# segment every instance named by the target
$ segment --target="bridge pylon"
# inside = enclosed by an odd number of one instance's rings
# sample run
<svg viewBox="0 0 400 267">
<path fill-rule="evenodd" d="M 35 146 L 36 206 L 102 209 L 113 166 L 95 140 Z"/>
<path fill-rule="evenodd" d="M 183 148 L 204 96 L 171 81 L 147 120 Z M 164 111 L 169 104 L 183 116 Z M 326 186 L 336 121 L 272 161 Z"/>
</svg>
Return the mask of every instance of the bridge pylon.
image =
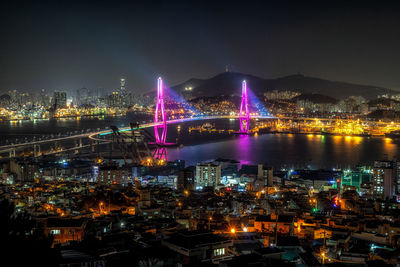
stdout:
<svg viewBox="0 0 400 267">
<path fill-rule="evenodd" d="M 240 129 L 240 133 L 247 134 L 249 133 L 250 115 L 248 107 L 247 87 L 247 82 L 244 80 L 242 83 L 242 96 L 240 109 L 239 116 Z"/>
<path fill-rule="evenodd" d="M 167 123 L 164 105 L 164 94 L 163 81 L 161 77 L 159 77 L 157 83 L 157 100 L 155 114 L 155 118 L 154 122 L 156 123 L 161 122 L 161 124 L 157 125 L 154 126 L 154 132 L 157 146 L 158 145 L 165 146 L 166 144 L 167 127 Z M 160 133 L 160 128 L 161 130 L 161 136 Z M 160 116 L 161 114 L 161 118 L 159 118 Z"/>
</svg>

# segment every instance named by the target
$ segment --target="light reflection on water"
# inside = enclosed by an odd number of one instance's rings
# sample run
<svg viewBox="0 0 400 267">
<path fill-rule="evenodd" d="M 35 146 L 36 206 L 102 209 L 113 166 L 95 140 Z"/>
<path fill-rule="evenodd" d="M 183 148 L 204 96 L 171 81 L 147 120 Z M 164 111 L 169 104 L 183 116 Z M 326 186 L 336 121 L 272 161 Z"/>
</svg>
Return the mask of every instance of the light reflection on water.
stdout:
<svg viewBox="0 0 400 267">
<path fill-rule="evenodd" d="M 386 154 L 389 159 L 395 157 L 400 158 L 399 144 L 400 139 L 364 137 L 320 135 L 272 134 L 261 134 L 250 136 L 231 135 L 226 133 L 188 133 L 188 127 L 201 125 L 205 122 L 198 121 L 189 123 L 180 124 L 179 133 L 175 124 L 168 127 L 168 141 L 175 142 L 176 137 L 184 147 L 169 147 L 167 155 L 168 160 L 182 159 L 192 166 L 198 162 L 220 158 L 235 159 L 244 164 L 251 164 L 266 163 L 276 166 L 286 165 L 290 167 L 301 167 L 308 166 L 314 168 L 324 168 L 341 167 L 345 168 L 359 164 L 371 164 L 374 160 L 383 159 Z M 92 119 L 82 118 L 78 120 L 67 119 L 63 120 L 35 121 L 13 123 L 9 122 L 0 124 L 0 135 L 1 139 L 30 135 L 41 135 L 69 131 L 78 131 L 88 128 L 107 128 L 111 125 L 123 126 L 129 125 L 129 121 L 141 121 L 152 117 L 132 115 L 130 114 L 126 117 L 107 117 L 100 119 Z M 231 129 L 238 130 L 238 120 L 220 120 L 209 122 L 216 124 L 216 128 Z"/>
<path fill-rule="evenodd" d="M 376 137 L 331 136 L 315 135 L 311 136 L 305 135 L 281 134 L 266 134 L 255 136 L 233 136 L 217 142 L 196 144 L 182 147 L 178 149 L 174 148 L 168 148 L 168 160 L 182 159 L 186 160 L 187 164 L 192 165 L 198 162 L 220 158 L 234 159 L 251 164 L 265 163 L 276 166 L 326 168 L 340 167 L 345 168 L 361 164 L 372 164 L 374 160 L 382 159 L 386 157 L 390 159 L 394 157 L 400 158 L 399 145 L 399 141 Z"/>
</svg>

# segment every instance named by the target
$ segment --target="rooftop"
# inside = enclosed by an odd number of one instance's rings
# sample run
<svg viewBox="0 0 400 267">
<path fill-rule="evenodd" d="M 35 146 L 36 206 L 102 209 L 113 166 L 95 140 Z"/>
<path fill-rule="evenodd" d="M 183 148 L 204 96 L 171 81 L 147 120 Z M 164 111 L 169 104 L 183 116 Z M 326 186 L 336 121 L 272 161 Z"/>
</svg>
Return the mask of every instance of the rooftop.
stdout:
<svg viewBox="0 0 400 267">
<path fill-rule="evenodd" d="M 174 233 L 167 239 L 164 241 L 174 245 L 188 249 L 192 249 L 196 248 L 210 244 L 214 244 L 227 242 L 231 241 L 230 239 L 221 235 L 215 234 L 211 232 L 193 231 L 183 231 L 185 232 Z"/>
<path fill-rule="evenodd" d="M 47 227 L 51 228 L 56 227 L 81 227 L 84 225 L 85 221 L 86 220 L 80 219 L 65 219 L 53 218 L 49 218 L 47 221 Z"/>
<path fill-rule="evenodd" d="M 277 221 L 276 219 L 271 219 L 271 215 L 260 215 L 256 217 L 256 222 L 276 222 L 274 221 L 289 223 L 293 222 L 293 219 L 294 217 L 290 215 L 278 215 Z"/>
</svg>

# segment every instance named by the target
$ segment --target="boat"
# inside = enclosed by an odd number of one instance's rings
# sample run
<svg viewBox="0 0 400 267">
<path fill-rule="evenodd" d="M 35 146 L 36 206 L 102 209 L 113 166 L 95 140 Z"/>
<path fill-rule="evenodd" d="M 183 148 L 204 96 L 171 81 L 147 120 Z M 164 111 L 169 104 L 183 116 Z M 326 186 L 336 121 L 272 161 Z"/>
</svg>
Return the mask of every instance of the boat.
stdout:
<svg viewBox="0 0 400 267">
<path fill-rule="evenodd" d="M 367 132 L 364 132 L 359 134 L 354 134 L 354 136 L 365 137 L 370 137 L 373 135 Z"/>
<path fill-rule="evenodd" d="M 392 131 L 388 133 L 385 133 L 385 137 L 392 138 L 400 138 L 400 130 L 395 130 L 397 131 Z"/>
<path fill-rule="evenodd" d="M 202 125 L 202 128 L 207 129 L 212 129 L 213 127 L 213 125 L 209 123 L 206 123 Z"/>
</svg>

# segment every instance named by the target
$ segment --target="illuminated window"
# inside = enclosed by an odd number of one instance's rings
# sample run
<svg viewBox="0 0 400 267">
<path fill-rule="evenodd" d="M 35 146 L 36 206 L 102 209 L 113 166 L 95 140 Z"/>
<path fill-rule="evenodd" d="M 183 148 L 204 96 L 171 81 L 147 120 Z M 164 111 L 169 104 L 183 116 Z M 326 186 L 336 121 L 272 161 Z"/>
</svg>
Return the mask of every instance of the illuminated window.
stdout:
<svg viewBox="0 0 400 267">
<path fill-rule="evenodd" d="M 221 256 L 225 254 L 225 248 L 217 248 L 219 249 L 214 249 L 214 256 Z"/>
<path fill-rule="evenodd" d="M 60 234 L 60 230 L 58 229 L 54 229 L 56 230 L 50 230 L 50 234 L 55 235 Z"/>
</svg>

